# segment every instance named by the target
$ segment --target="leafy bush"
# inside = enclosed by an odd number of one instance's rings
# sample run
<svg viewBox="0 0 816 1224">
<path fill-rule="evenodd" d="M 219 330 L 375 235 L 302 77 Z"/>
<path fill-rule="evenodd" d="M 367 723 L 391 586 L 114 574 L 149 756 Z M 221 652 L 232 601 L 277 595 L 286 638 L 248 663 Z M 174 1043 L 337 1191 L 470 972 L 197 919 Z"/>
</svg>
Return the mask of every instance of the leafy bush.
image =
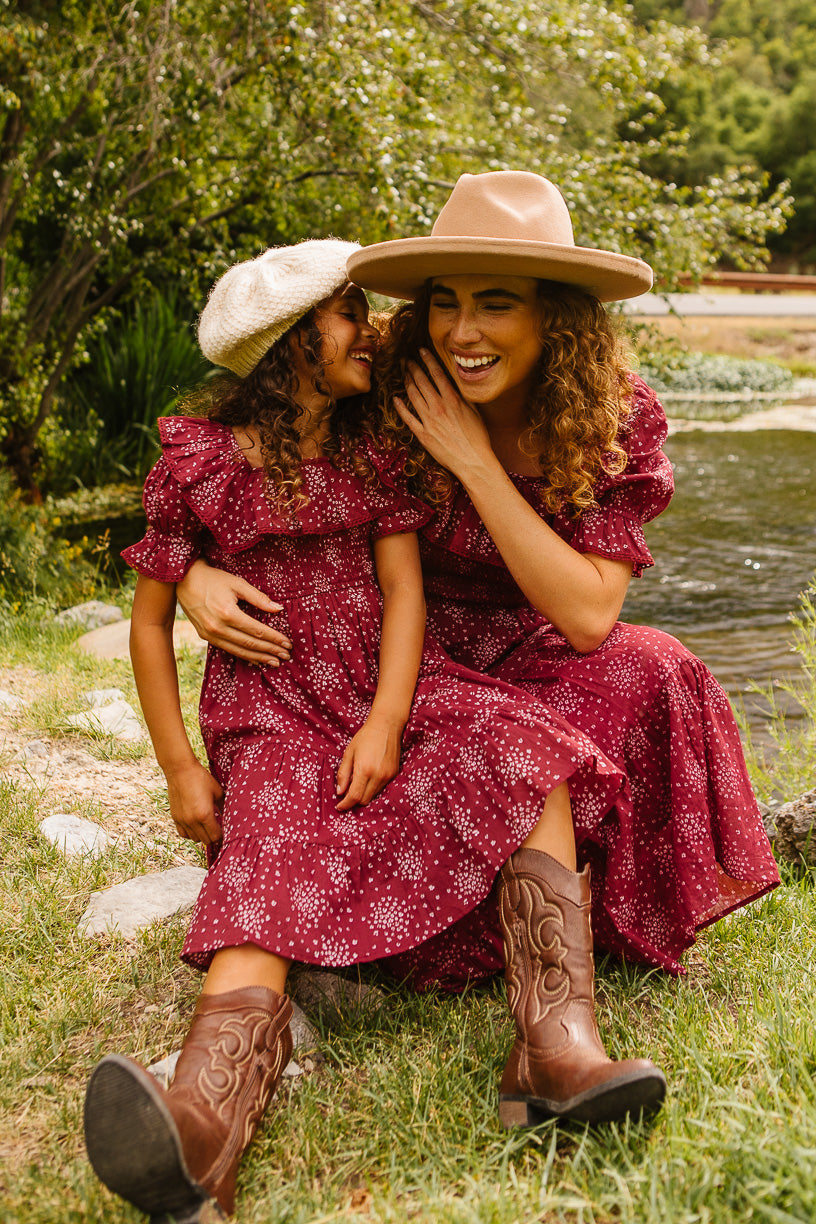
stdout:
<svg viewBox="0 0 816 1224">
<path fill-rule="evenodd" d="M 683 415 L 696 419 L 727 419 L 741 414 L 756 404 L 759 395 L 763 402 L 783 402 L 793 383 L 792 371 L 771 361 L 738 359 L 726 356 L 683 352 L 669 347 L 661 353 L 656 353 L 640 363 L 639 372 L 644 379 L 665 401 L 668 408 L 682 409 Z"/>
<path fill-rule="evenodd" d="M 26 502 L 7 471 L 0 470 L 0 501 L 5 509 L 0 521 L 0 607 L 12 611 L 33 600 L 43 600 L 55 606 L 67 606 L 93 597 L 102 583 L 102 575 L 106 567 L 107 544 L 105 540 L 71 542 L 57 535 L 61 522 L 52 505 L 33 505 Z"/>
<path fill-rule="evenodd" d="M 42 440 L 47 455 L 48 485 L 55 492 L 64 492 L 77 485 L 97 485 L 129 477 L 142 480 L 159 454 L 155 425 L 157 417 L 171 411 L 179 394 L 205 379 L 210 368 L 199 351 L 191 322 L 176 293 L 163 294 L 157 290 L 119 316 L 89 347 L 88 361 L 67 379 L 57 420 Z"/>
</svg>

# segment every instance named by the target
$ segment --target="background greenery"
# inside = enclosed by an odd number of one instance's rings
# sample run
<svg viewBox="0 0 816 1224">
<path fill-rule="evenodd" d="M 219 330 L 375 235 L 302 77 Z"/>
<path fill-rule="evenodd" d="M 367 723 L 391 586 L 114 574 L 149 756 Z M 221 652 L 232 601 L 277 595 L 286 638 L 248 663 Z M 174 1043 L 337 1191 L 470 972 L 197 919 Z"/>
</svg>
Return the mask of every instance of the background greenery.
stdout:
<svg viewBox="0 0 816 1224">
<path fill-rule="evenodd" d="M 188 376 L 188 367 L 164 370 L 156 399 L 147 406 L 128 391 L 116 405 L 93 384 L 110 353 L 136 325 L 135 311 L 169 301 L 188 335 L 210 282 L 229 263 L 275 244 L 328 233 L 365 242 L 426 230 L 459 173 L 509 167 L 541 171 L 559 183 L 574 213 L 577 242 L 639 253 L 654 263 L 662 287 L 724 261 L 743 267 L 761 266 L 792 209 L 786 178 L 794 172 L 769 111 L 769 98 L 784 109 L 807 83 L 807 24 L 815 4 L 756 0 L 711 6 L 710 32 L 688 23 L 685 13 L 651 0 L 630 6 L 615 0 L 389 0 L 270 2 L 263 0 L 29 0 L 0 0 L 0 451 L 29 493 L 141 471 L 147 452 L 138 428 Z M 764 144 L 756 126 L 760 112 L 769 134 Z M 738 105 L 738 84 L 756 103 Z M 760 85 L 756 64 L 771 64 Z"/>
</svg>

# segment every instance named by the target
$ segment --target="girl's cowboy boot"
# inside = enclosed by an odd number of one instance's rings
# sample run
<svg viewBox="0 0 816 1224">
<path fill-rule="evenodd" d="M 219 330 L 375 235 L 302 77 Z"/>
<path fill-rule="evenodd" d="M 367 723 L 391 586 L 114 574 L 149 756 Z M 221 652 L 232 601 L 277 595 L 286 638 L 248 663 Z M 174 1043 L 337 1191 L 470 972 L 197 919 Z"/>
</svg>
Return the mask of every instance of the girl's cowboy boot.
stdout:
<svg viewBox="0 0 816 1224">
<path fill-rule="evenodd" d="M 233 1212 L 236 1172 L 241 1158 L 292 1054 L 292 1038 L 288 1026 L 293 1012 L 288 998 L 263 987 L 249 987 L 218 995 L 201 995 L 170 1088 L 165 1090 L 148 1071 L 130 1059 L 117 1055 L 106 1056 L 94 1069 L 85 1096 L 85 1135 L 89 1158 L 97 1175 L 110 1189 L 151 1216 L 152 1224 L 185 1224 L 221 1218 Z"/>
<path fill-rule="evenodd" d="M 657 1108 L 665 1097 L 666 1083 L 663 1073 L 647 1060 L 613 1061 L 605 1054 L 595 1021 L 594 968 L 590 919 L 590 877 L 588 865 L 581 874 L 572 872 L 545 853 L 521 847 L 502 867 L 499 890 L 500 918 L 505 950 L 508 1001 L 518 1033 L 500 1083 L 500 1119 L 505 1126 L 530 1126 L 554 1116 L 595 1123 L 609 1121 Z"/>
</svg>

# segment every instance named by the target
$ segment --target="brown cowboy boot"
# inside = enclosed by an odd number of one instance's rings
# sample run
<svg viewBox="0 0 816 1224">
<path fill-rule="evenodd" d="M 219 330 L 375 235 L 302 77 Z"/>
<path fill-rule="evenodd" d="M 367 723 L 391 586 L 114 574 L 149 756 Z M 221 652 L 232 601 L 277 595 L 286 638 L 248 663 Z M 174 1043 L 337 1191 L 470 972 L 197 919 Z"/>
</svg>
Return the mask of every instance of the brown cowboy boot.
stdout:
<svg viewBox="0 0 816 1224">
<path fill-rule="evenodd" d="M 110 1189 L 148 1214 L 153 1224 L 191 1224 L 233 1213 L 236 1173 L 241 1158 L 292 1054 L 292 1040 L 288 1025 L 293 1012 L 288 998 L 263 987 L 248 987 L 217 995 L 201 995 L 169 1089 L 165 1090 L 151 1074 L 134 1061 L 119 1055 L 108 1055 L 94 1068 L 85 1097 L 85 1133 L 88 1155 L 96 1174 Z"/>
<path fill-rule="evenodd" d="M 504 1126 L 531 1126 L 553 1116 L 589 1122 L 606 1122 L 659 1107 L 667 1086 L 662 1072 L 647 1060 L 612 1061 L 604 1052 L 595 1019 L 594 972 L 590 918 L 590 867 L 578 875 L 545 853 L 521 847 L 502 867 L 499 891 L 500 920 L 505 947 L 508 1004 L 516 1022 L 517 1036 L 500 1083 L 500 1119 Z"/>
</svg>

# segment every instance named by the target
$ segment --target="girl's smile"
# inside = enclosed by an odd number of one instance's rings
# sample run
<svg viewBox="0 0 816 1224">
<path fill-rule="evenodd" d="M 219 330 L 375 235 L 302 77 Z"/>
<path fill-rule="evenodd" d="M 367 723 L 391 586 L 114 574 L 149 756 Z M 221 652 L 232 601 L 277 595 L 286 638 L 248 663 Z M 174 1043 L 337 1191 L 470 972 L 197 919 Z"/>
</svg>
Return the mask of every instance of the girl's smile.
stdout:
<svg viewBox="0 0 816 1224">
<path fill-rule="evenodd" d="M 363 291 L 356 286 L 347 284 L 326 301 L 317 311 L 317 324 L 322 334 L 321 357 L 326 363 L 323 379 L 335 400 L 369 391 L 371 387 L 371 370 L 380 334 L 368 321 L 368 304 Z"/>
<path fill-rule="evenodd" d="M 531 389 L 542 348 L 538 335 L 537 282 L 533 277 L 470 275 L 434 277 L 429 310 L 429 335 L 439 358 L 466 398 L 475 404 L 489 404 L 501 400 L 506 407 L 522 408 Z"/>
</svg>

